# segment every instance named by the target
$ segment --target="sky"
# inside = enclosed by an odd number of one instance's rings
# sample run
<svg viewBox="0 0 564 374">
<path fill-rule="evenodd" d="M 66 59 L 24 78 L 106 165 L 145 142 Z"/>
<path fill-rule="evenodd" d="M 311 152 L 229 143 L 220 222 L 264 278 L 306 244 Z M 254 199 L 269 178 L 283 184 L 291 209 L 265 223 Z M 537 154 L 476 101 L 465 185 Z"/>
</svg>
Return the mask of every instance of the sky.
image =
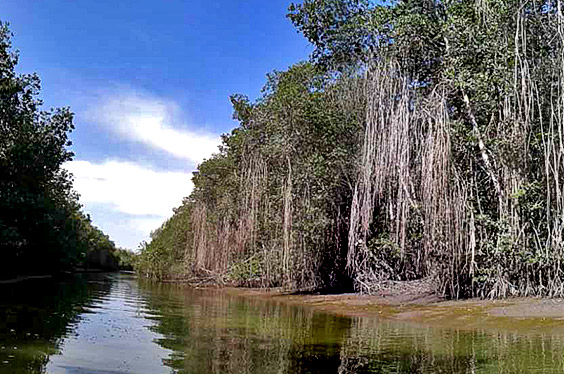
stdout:
<svg viewBox="0 0 564 374">
<path fill-rule="evenodd" d="M 192 189 L 191 174 L 198 164 L 216 151 L 220 135 L 231 131 L 237 124 L 233 119 L 229 96 L 235 93 L 246 94 L 252 99 L 259 97 L 267 72 L 281 70 L 309 56 L 312 48 L 285 17 L 290 0 L 214 0 L 168 1 L 122 0 L 118 1 L 62 0 L 0 0 L 0 20 L 10 22 L 14 34 L 13 46 L 20 51 L 19 73 L 35 72 L 41 77 L 44 109 L 69 106 L 75 114 L 76 129 L 71 135 L 74 160 L 64 165 L 72 173 L 86 213 L 90 214 L 94 224 L 111 236 L 117 246 L 134 249 L 168 218 L 172 215 L 172 211 Z"/>
</svg>

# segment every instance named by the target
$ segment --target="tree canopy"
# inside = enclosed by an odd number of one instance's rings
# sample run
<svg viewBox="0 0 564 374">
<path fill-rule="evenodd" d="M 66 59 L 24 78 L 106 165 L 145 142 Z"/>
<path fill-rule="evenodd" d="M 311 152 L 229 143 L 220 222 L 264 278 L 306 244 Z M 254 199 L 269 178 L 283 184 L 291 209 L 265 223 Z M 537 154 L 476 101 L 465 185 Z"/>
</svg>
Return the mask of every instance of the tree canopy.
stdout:
<svg viewBox="0 0 564 374">
<path fill-rule="evenodd" d="M 176 276 L 210 274 L 245 285 L 282 286 L 299 290 L 322 288 L 350 288 L 371 293 L 387 282 L 425 280 L 439 293 L 454 298 L 470 296 L 499 297 L 514 295 L 564 295 L 564 280 L 561 266 L 564 255 L 563 145 L 564 119 L 564 18 L 560 1 L 484 0 L 474 1 L 399 0 L 385 3 L 365 0 L 306 0 L 289 6 L 288 17 L 315 48 L 310 61 L 299 63 L 285 71 L 269 73 L 262 97 L 253 102 L 241 95 L 231 97 L 239 126 L 225 137 L 217 154 L 201 164 L 193 180 L 196 188 L 185 203 L 191 214 L 183 250 L 184 272 Z M 145 250 L 150 253 L 154 241 L 165 233 L 160 230 Z"/>
<path fill-rule="evenodd" d="M 74 129 L 73 115 L 69 108 L 41 110 L 42 103 L 39 98 L 40 80 L 36 74 L 17 74 L 18 53 L 12 50 L 11 35 L 7 23 L 0 23 L 0 257 L 0 278 L 31 273 L 51 273 L 86 265 L 90 254 L 95 251 L 103 251 L 112 257 L 116 245 L 101 231 L 92 225 L 90 218 L 81 211 L 77 193 L 72 188 L 72 176 L 63 168 L 63 164 L 72 159 L 73 154 L 68 148 L 72 145 L 68 135 Z"/>
</svg>

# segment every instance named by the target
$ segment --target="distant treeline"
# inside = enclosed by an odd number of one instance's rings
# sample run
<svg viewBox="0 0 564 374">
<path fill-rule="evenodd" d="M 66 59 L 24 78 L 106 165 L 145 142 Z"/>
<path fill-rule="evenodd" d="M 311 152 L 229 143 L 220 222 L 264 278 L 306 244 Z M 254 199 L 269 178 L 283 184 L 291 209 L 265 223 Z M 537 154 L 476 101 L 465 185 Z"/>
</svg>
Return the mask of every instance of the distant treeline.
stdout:
<svg viewBox="0 0 564 374">
<path fill-rule="evenodd" d="M 17 74 L 15 70 L 19 54 L 11 49 L 11 34 L 7 24 L 0 22 L 0 279 L 26 274 L 46 274 L 78 268 L 102 268 L 108 270 L 116 270 L 128 255 L 117 249 L 109 237 L 93 225 L 89 216 L 82 213 L 76 192 L 72 188 L 72 177 L 61 165 L 72 159 L 73 153 L 67 149 L 71 144 L 68 135 L 74 128 L 73 115 L 67 107 L 45 111 L 40 110 L 42 103 L 38 97 L 40 89 L 40 80 L 36 74 Z"/>
<path fill-rule="evenodd" d="M 210 277 L 252 286 L 284 286 L 294 290 L 350 288 L 368 293 L 377 290 L 385 281 L 428 280 L 438 293 L 451 297 L 527 295 L 564 296 L 564 19 L 561 1 L 541 0 L 400 0 L 389 3 L 364 0 L 304 0 L 302 4 L 290 6 L 288 17 L 315 48 L 310 61 L 299 63 L 284 71 L 269 74 L 261 97 L 253 102 L 238 94 L 231 98 L 239 126 L 224 138 L 218 153 L 200 165 L 193 179 L 195 188 L 171 219 L 152 234 L 152 241 L 144 246 L 137 269 L 150 277 Z"/>
</svg>

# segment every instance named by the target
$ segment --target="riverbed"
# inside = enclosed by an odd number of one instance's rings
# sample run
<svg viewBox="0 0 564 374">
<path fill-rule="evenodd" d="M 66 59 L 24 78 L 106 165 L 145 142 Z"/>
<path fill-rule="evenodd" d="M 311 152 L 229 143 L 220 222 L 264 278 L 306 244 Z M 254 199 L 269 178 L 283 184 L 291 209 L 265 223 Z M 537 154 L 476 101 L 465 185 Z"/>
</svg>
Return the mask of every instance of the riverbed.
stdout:
<svg viewBox="0 0 564 374">
<path fill-rule="evenodd" d="M 404 306 L 399 312 L 398 307 L 350 303 L 349 314 L 343 300 L 322 296 L 316 298 L 261 297 L 222 290 L 189 288 L 181 285 L 148 283 L 130 274 L 83 274 L 61 279 L 35 279 L 0 286 L 0 373 L 94 374 L 161 373 L 484 373 L 564 373 L 564 330 L 536 323 L 513 330 L 510 325 L 496 329 L 494 323 L 480 325 L 481 316 L 474 313 L 460 314 L 457 310 L 449 317 L 448 305 L 442 309 L 441 320 L 429 318 L 429 307 Z M 459 319 L 469 316 L 472 326 Z M 459 308 L 472 309 L 467 302 Z M 551 318 L 552 323 L 562 323 L 558 318 Z M 458 319 L 458 323 L 446 323 Z"/>
</svg>

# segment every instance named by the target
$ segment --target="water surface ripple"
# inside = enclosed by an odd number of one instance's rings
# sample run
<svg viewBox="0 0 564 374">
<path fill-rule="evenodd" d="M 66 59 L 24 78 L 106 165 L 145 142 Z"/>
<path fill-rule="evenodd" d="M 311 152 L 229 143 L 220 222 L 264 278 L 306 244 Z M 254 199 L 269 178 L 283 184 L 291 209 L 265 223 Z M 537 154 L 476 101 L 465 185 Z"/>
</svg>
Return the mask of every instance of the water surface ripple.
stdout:
<svg viewBox="0 0 564 374">
<path fill-rule="evenodd" d="M 212 290 L 197 290 L 176 285 L 147 283 L 129 274 L 91 274 L 56 280 L 32 280 L 14 285 L 0 285 L 0 373 L 96 374 L 225 373 L 460 373 L 564 373 L 564 337 L 560 334 L 516 333 L 473 330 L 467 331 L 419 326 L 408 323 L 385 321 L 374 318 L 345 318 L 324 313 L 309 307 L 301 307 L 268 300 L 243 298 Z"/>
</svg>

